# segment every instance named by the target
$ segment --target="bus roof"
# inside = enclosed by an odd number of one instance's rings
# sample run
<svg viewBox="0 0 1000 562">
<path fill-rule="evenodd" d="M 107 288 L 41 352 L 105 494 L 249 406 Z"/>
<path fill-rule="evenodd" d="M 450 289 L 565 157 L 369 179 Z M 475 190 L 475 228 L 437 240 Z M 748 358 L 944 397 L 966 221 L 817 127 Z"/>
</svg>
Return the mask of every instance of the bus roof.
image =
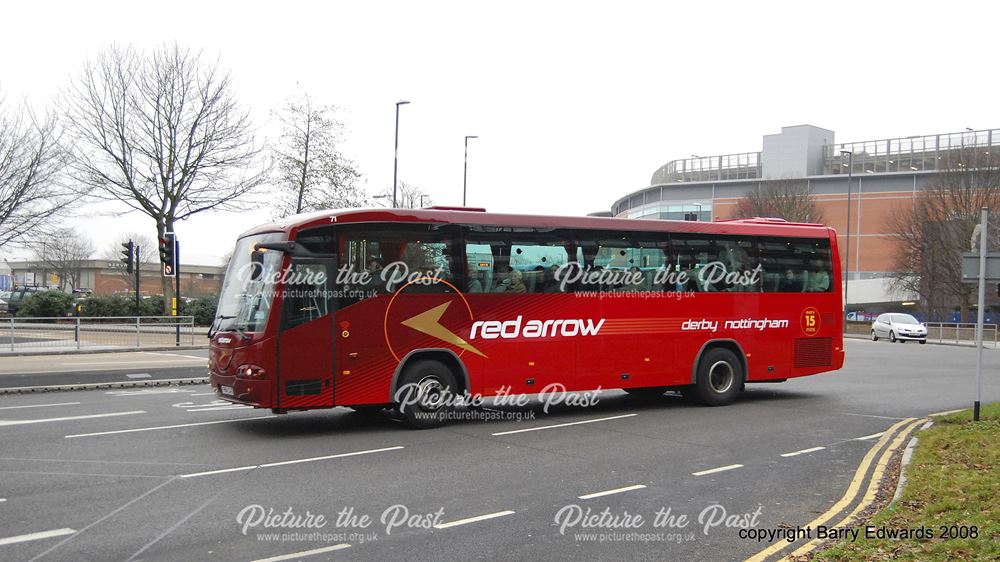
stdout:
<svg viewBox="0 0 1000 562">
<path fill-rule="evenodd" d="M 547 228 L 562 228 L 637 231 L 759 235 L 803 237 L 829 237 L 833 230 L 821 224 L 794 223 L 772 218 L 733 219 L 710 222 L 651 219 L 632 219 L 608 217 L 533 215 L 490 213 L 481 208 L 443 207 L 431 207 L 418 209 L 340 209 L 293 215 L 272 223 L 261 225 L 246 232 L 240 236 L 270 232 L 293 232 L 306 228 L 332 224 L 377 223 L 409 223 L 454 224 Z"/>
</svg>

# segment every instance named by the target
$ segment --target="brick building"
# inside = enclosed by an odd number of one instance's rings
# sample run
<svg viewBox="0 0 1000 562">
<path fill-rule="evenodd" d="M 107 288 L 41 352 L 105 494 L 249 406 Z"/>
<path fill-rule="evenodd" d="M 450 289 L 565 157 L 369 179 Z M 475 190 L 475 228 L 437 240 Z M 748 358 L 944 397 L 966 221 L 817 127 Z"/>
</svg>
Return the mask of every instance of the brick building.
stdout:
<svg viewBox="0 0 1000 562">
<path fill-rule="evenodd" d="M 612 205 L 611 215 L 620 217 L 711 220 L 731 218 L 740 199 L 769 180 L 802 180 L 811 189 L 824 222 L 837 230 L 842 260 L 846 260 L 848 167 L 852 161 L 851 186 L 850 264 L 841 263 L 850 274 L 849 304 L 854 309 L 875 309 L 917 299 L 915 295 L 892 292 L 887 277 L 894 272 L 894 243 L 889 217 L 911 204 L 917 194 L 934 180 L 942 160 L 949 152 L 972 147 L 991 147 L 1000 145 L 1000 129 L 893 138 L 867 141 L 835 143 L 833 131 L 809 125 L 782 127 L 780 133 L 763 136 L 762 151 L 704 157 L 695 157 L 667 162 L 654 172 L 649 186 L 625 195 Z"/>
<path fill-rule="evenodd" d="M 111 260 L 87 260 L 82 262 L 79 271 L 77 289 L 89 289 L 98 295 L 110 295 L 118 293 L 130 293 L 134 292 L 135 276 L 125 271 L 125 264 Z M 187 297 L 217 295 L 220 289 L 224 266 L 181 265 L 181 295 Z M 70 287 L 67 281 L 61 279 L 41 263 L 33 261 L 11 261 L 7 263 L 11 270 L 14 284 L 37 285 L 59 287 L 68 291 Z M 141 266 L 140 295 L 155 295 L 162 294 L 161 276 L 161 267 L 159 263 L 152 263 Z"/>
</svg>

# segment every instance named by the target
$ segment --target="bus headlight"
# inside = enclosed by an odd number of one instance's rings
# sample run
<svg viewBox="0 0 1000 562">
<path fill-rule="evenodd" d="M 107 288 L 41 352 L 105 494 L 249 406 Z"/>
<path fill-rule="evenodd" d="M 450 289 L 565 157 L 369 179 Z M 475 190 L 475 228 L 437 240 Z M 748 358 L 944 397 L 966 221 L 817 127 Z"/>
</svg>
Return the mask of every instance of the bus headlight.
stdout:
<svg viewBox="0 0 1000 562">
<path fill-rule="evenodd" d="M 246 364 L 240 366 L 237 370 L 236 374 L 237 378 L 248 379 L 262 379 L 266 378 L 266 372 L 261 366 Z"/>
</svg>

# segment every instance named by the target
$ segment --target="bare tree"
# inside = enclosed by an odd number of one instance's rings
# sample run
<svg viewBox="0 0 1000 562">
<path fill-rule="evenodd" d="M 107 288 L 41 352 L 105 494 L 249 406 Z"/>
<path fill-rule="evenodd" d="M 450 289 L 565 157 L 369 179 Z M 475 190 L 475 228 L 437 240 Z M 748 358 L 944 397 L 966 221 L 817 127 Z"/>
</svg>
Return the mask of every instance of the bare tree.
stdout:
<svg viewBox="0 0 1000 562">
<path fill-rule="evenodd" d="M 793 179 L 784 180 L 768 180 L 760 183 L 757 188 L 747 193 L 737 204 L 735 218 L 747 218 L 760 217 L 781 218 L 791 222 L 822 223 L 822 216 L 818 210 L 811 188 L 805 180 Z"/>
<path fill-rule="evenodd" d="M 39 119 L 25 109 L 8 110 L 4 99 L 0 97 L 0 247 L 12 243 L 24 243 L 42 227 L 48 223 L 74 199 L 70 190 L 58 180 L 66 162 L 65 155 L 59 145 L 55 120 L 50 117 Z"/>
<path fill-rule="evenodd" d="M 914 198 L 913 204 L 902 207 L 889 221 L 888 225 L 896 235 L 895 268 L 898 272 L 892 280 L 896 288 L 916 292 L 930 317 L 940 318 L 954 307 L 960 308 L 963 319 L 967 317 L 977 286 L 961 282 L 961 253 L 969 251 L 971 236 L 980 219 L 980 211 L 984 207 L 1000 212 L 1000 155 L 983 147 L 968 147 L 941 152 L 940 171 L 928 186 Z M 997 232 L 1000 220 L 991 220 L 990 230 Z"/>
<path fill-rule="evenodd" d="M 336 107 L 318 104 L 307 93 L 301 93 L 295 98 L 288 100 L 282 110 L 274 114 L 283 127 L 278 147 L 274 149 L 276 182 L 279 192 L 274 218 L 305 212 L 325 209 L 367 206 L 368 201 L 358 183 L 361 176 L 353 163 L 342 155 L 338 148 L 343 136 L 344 125 L 335 119 Z"/>
<path fill-rule="evenodd" d="M 147 266 L 159 262 L 158 251 L 158 245 L 153 238 L 138 232 L 123 233 L 116 237 L 116 241 L 108 246 L 101 257 L 110 263 L 120 264 L 122 266 L 116 270 L 125 282 L 127 287 L 133 287 L 134 281 L 134 274 L 129 274 L 124 263 L 119 261 L 123 258 L 123 249 L 122 244 L 126 244 L 131 240 L 135 245 L 140 247 L 139 259 L 141 272 L 143 265 Z"/>
<path fill-rule="evenodd" d="M 245 207 L 246 197 L 266 179 L 268 172 L 262 158 L 262 149 L 256 144 L 251 119 L 236 100 L 230 76 L 213 63 L 203 63 L 200 54 L 173 44 L 143 54 L 130 47 L 113 47 L 86 64 L 83 71 L 63 94 L 61 104 L 73 142 L 73 170 L 77 180 L 105 199 L 116 200 L 154 219 L 158 238 L 175 229 L 176 222 L 209 210 L 239 210 Z M 169 283 L 164 279 L 162 292 L 169 295 Z"/>
<path fill-rule="evenodd" d="M 426 193 L 422 187 L 410 184 L 400 181 L 396 192 L 397 208 L 414 209 L 429 206 L 433 204 L 431 197 Z M 393 198 L 393 190 L 390 186 L 382 193 L 373 198 L 385 202 L 390 206 Z"/>
<path fill-rule="evenodd" d="M 65 290 L 68 285 L 71 290 L 80 288 L 81 271 L 85 261 L 89 260 L 95 251 L 92 241 L 77 230 L 70 227 L 62 227 L 52 230 L 30 243 L 34 253 L 34 259 L 39 262 L 48 270 L 58 276 L 61 288 Z"/>
</svg>

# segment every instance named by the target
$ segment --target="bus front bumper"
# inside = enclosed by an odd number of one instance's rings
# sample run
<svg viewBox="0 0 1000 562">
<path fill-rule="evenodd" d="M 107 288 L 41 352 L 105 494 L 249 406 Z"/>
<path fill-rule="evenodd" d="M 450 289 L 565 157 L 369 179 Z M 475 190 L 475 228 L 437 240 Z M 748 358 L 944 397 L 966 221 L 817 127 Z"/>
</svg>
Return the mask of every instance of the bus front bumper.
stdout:
<svg viewBox="0 0 1000 562">
<path fill-rule="evenodd" d="M 209 382 L 214 392 L 220 399 L 239 404 L 248 405 L 260 408 L 272 408 L 272 397 L 273 381 L 266 379 L 247 379 L 210 373 Z"/>
</svg>

